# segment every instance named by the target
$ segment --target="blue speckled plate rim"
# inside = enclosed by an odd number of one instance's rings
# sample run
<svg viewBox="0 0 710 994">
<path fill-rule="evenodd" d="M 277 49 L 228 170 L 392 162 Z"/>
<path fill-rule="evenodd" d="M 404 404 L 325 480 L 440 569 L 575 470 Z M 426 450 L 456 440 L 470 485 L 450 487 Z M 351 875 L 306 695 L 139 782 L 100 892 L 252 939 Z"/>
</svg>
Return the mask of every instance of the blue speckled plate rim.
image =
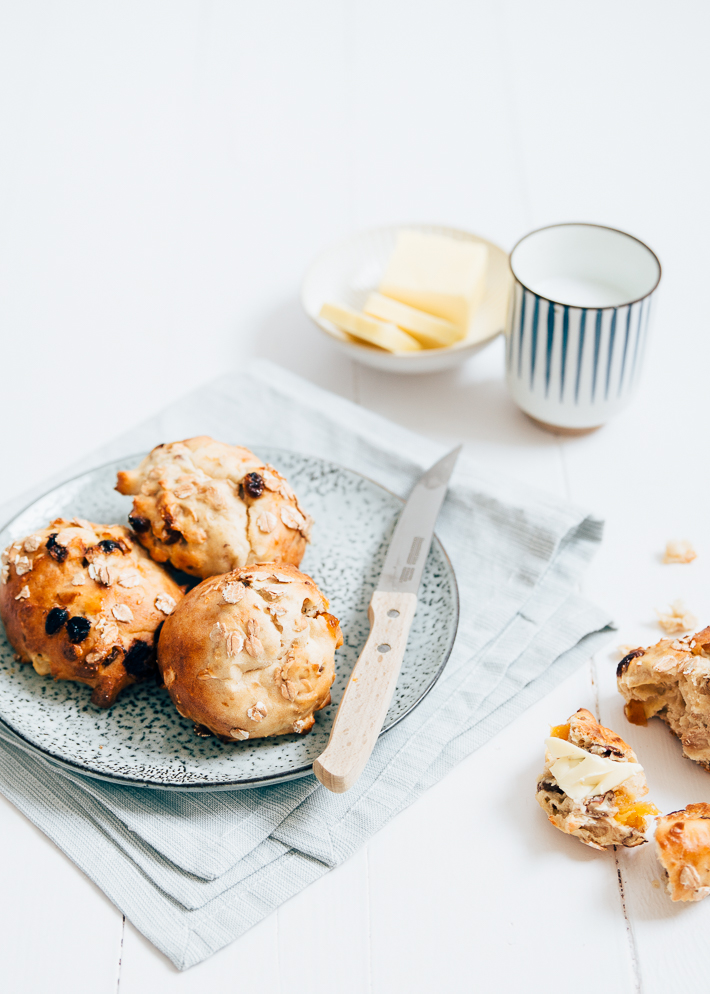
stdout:
<svg viewBox="0 0 710 994">
<path fill-rule="evenodd" d="M 53 754 L 30 741 L 0 715 L 0 724 L 7 728 L 14 737 L 20 740 L 16 746 L 31 754 L 37 754 L 44 763 L 115 785 L 138 787 L 159 790 L 212 792 L 256 788 L 302 778 L 312 773 L 312 763 L 301 766 L 289 772 L 214 784 L 165 784 L 97 772 L 79 763 Z M 451 636 L 442 656 L 441 662 L 428 685 L 410 707 L 381 730 L 380 735 L 384 735 L 410 714 L 426 697 L 438 681 L 451 655 L 457 634 L 460 615 L 460 601 L 457 579 L 450 558 L 438 536 L 434 533 L 432 544 L 436 544 L 448 567 L 452 586 L 454 615 Z M 56 485 L 34 499 L 0 527 L 0 531 L 5 531 L 33 505 L 51 495 L 56 490 L 115 463 L 120 459 L 141 461 L 147 453 L 127 455 L 88 469 Z M 361 478 L 394 498 L 404 506 L 406 500 L 370 477 L 335 462 L 306 454 L 273 446 L 262 445 L 271 452 L 282 452 L 289 456 L 296 456 Z M 258 456 L 261 445 L 249 446 Z"/>
</svg>

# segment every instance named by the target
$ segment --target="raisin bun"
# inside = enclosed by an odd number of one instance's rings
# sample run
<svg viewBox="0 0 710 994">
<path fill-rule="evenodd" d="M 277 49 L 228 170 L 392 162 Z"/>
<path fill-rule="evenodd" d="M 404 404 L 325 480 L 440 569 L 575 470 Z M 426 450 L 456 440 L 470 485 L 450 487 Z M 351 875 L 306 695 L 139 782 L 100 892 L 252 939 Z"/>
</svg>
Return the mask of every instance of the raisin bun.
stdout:
<svg viewBox="0 0 710 994">
<path fill-rule="evenodd" d="M 710 628 L 705 628 L 697 633 L 680 638 L 667 638 L 648 648 L 637 648 L 622 659 L 617 668 L 617 685 L 626 702 L 625 713 L 631 723 L 645 725 L 650 717 L 660 717 L 681 741 L 684 755 L 710 770 Z"/>
<path fill-rule="evenodd" d="M 710 803 L 689 804 L 685 809 L 662 816 L 658 819 L 655 837 L 657 855 L 665 871 L 667 891 L 673 901 L 698 901 L 710 895 Z"/>
<path fill-rule="evenodd" d="M 174 566 L 194 576 L 205 578 L 256 562 L 284 562 L 299 566 L 306 547 L 311 521 L 300 509 L 295 495 L 283 477 L 246 448 L 219 443 L 206 435 L 155 447 L 134 471 L 118 472 L 117 491 L 134 497 L 130 523 L 153 558 L 160 562 L 170 561 Z"/>
<path fill-rule="evenodd" d="M 576 837 L 591 848 L 600 849 L 613 845 L 632 847 L 644 844 L 649 816 L 659 813 L 651 802 L 641 800 L 648 792 L 645 775 L 631 747 L 613 731 L 599 724 L 588 710 L 580 709 L 563 725 L 553 727 L 546 743 L 545 769 L 538 779 L 536 797 L 551 823 L 560 830 Z"/>
<path fill-rule="evenodd" d="M 52 521 L 50 526 L 19 540 L 4 551 L 0 595 L 0 612 L 9 640 L 22 662 L 31 663 L 38 674 L 81 682 L 93 688 L 92 702 L 100 707 L 110 707 L 122 689 L 141 680 L 154 669 L 156 631 L 182 597 L 182 590 L 162 568 L 152 561 L 126 527 L 92 524 L 75 518 L 72 522 L 60 518 Z"/>
<path fill-rule="evenodd" d="M 343 642 L 338 620 L 328 612 L 328 603 L 312 579 L 289 564 L 266 564 L 243 567 L 220 577 L 206 579 L 186 595 L 162 629 L 157 660 L 166 686 L 179 714 L 196 722 L 198 733 L 211 732 L 227 742 L 309 731 L 314 723 L 314 712 L 330 704 L 330 689 L 334 679 L 334 653 Z"/>
</svg>

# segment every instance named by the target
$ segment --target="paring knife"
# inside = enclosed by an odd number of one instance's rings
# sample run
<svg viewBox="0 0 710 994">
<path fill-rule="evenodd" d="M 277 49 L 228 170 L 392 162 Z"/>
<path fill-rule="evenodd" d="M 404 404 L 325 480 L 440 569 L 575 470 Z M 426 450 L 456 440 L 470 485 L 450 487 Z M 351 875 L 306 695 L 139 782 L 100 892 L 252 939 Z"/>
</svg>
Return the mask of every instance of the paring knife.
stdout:
<svg viewBox="0 0 710 994">
<path fill-rule="evenodd" d="M 332 792 L 342 793 L 350 789 L 363 771 L 382 728 L 398 677 L 417 603 L 417 595 L 439 512 L 447 490 L 449 480 L 461 448 L 460 445 L 431 467 L 415 485 L 401 513 L 393 534 L 379 581 L 369 606 L 370 633 L 351 675 L 336 715 L 328 743 L 323 753 L 314 761 L 313 770 L 318 780 Z"/>
</svg>

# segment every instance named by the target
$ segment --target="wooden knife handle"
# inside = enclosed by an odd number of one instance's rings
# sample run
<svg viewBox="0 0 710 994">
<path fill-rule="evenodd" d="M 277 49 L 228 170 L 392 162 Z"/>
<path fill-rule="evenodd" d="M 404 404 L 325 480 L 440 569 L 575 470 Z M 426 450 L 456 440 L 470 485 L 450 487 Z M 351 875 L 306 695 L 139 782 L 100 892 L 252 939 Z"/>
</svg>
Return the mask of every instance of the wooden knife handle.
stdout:
<svg viewBox="0 0 710 994">
<path fill-rule="evenodd" d="M 353 670 L 337 712 L 329 740 L 324 752 L 314 761 L 313 770 L 318 780 L 329 790 L 339 793 L 349 790 L 360 776 L 370 756 L 382 728 L 395 687 L 405 650 L 409 631 L 417 607 L 417 596 L 410 593 L 375 592 L 369 608 L 371 630 L 362 652 Z"/>
</svg>

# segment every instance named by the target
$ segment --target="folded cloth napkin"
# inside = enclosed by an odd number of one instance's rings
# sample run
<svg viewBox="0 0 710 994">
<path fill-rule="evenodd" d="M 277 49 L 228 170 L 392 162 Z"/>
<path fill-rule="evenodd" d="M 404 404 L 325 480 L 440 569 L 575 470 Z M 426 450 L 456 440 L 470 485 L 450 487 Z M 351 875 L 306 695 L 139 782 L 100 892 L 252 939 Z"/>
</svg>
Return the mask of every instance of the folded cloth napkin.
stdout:
<svg viewBox="0 0 710 994">
<path fill-rule="evenodd" d="M 349 793 L 334 796 L 310 778 L 253 790 L 192 794 L 118 786 L 60 770 L 0 724 L 0 791 L 43 831 L 107 894 L 123 913 L 182 970 L 204 960 L 363 845 L 385 823 L 578 666 L 610 637 L 609 616 L 576 594 L 578 580 L 601 539 L 602 524 L 577 508 L 513 482 L 483 472 L 463 455 L 458 464 L 436 529 L 457 571 L 462 616 L 454 649 L 440 682 L 416 709 L 379 741 L 363 776 Z M 312 385 L 268 362 L 256 361 L 244 373 L 221 377 L 103 449 L 99 456 L 76 465 L 63 478 L 113 458 L 145 450 L 162 441 L 204 434 L 253 446 L 272 444 L 339 462 L 405 496 L 422 471 L 444 453 L 442 447 Z M 0 520 L 5 520 L 56 481 L 0 509 Z"/>
</svg>

